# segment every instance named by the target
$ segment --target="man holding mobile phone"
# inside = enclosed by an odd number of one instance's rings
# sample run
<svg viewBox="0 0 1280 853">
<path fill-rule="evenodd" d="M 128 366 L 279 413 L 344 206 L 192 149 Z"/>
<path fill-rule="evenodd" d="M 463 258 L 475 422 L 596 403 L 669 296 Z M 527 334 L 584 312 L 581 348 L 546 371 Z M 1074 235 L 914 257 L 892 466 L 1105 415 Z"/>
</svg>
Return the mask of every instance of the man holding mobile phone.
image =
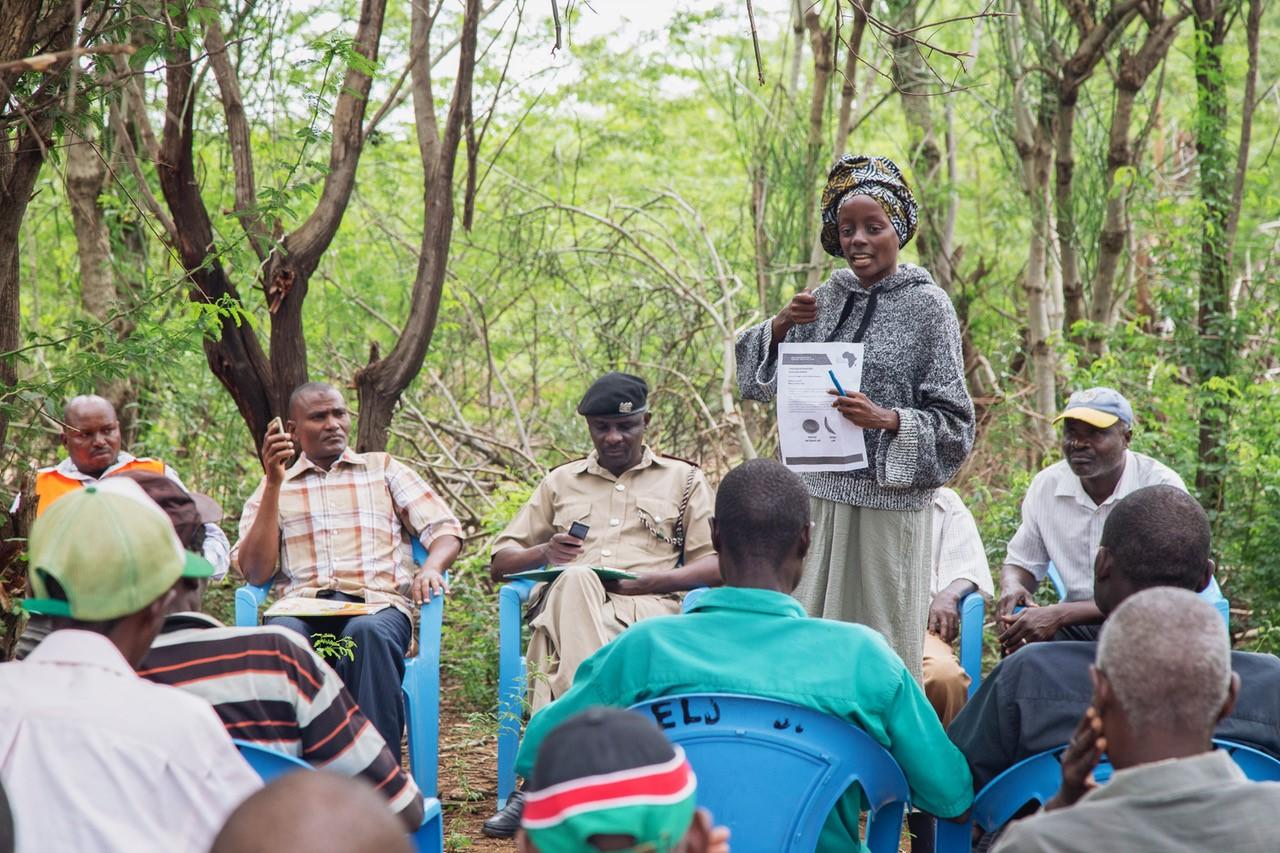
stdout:
<svg viewBox="0 0 1280 853">
<path fill-rule="evenodd" d="M 598 379 L 587 391 L 576 410 L 584 417 L 595 450 L 586 457 L 551 470 L 494 544 L 490 570 L 494 580 L 542 566 L 567 568 L 551 583 L 539 584 L 531 594 L 527 615 L 532 632 L 526 658 L 531 680 L 531 705 L 534 712 L 568 690 L 580 663 L 633 623 L 652 616 L 679 613 L 682 591 L 720 584 L 718 558 L 711 543 L 710 526 L 714 496 L 701 471 L 693 463 L 655 453 L 643 441 L 650 419 L 645 380 L 629 374 L 612 372 Z M 510 838 L 519 826 L 523 794 L 515 792 L 504 809 L 484 824 L 485 835 Z M 626 570 L 639 575 L 634 579 L 602 581 L 593 569 L 598 567 Z"/>
<path fill-rule="evenodd" d="M 384 452 L 357 453 L 347 445 L 352 420 L 341 393 L 331 385 L 310 381 L 292 391 L 286 424 L 273 420 L 262 444 L 263 479 L 245 505 L 232 557 L 246 581 L 261 585 L 277 577 L 281 599 L 310 598 L 364 603 L 368 612 L 353 616 L 273 616 L 266 621 L 309 637 L 315 633 L 330 633 L 354 640 L 355 656 L 337 658 L 335 667 L 362 710 L 398 757 L 405 722 L 401 686 L 415 606 L 448 590 L 442 576 L 460 552 L 463 535 L 461 524 L 444 502 L 416 472 Z M 429 554 L 419 570 L 411 572 L 405 546 L 405 534 L 417 537 Z M 296 448 L 302 452 L 291 465 Z"/>
</svg>

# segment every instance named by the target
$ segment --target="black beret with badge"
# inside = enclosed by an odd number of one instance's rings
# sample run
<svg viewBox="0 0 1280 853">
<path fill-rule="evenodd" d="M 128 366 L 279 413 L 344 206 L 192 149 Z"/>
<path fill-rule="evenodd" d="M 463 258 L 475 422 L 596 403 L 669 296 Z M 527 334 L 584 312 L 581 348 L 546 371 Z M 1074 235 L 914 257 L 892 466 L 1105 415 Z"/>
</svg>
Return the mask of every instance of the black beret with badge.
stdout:
<svg viewBox="0 0 1280 853">
<path fill-rule="evenodd" d="M 589 417 L 618 417 L 647 412 L 647 383 L 639 376 L 618 372 L 611 372 L 596 380 L 585 393 L 577 409 L 578 414 Z"/>
</svg>

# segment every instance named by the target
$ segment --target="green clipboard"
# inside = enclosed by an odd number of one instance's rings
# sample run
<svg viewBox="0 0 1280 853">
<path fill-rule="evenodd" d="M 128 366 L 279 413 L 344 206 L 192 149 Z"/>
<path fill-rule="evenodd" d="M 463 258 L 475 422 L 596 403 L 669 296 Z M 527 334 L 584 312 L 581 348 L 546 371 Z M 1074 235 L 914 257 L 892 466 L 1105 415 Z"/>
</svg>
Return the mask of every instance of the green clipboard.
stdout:
<svg viewBox="0 0 1280 853">
<path fill-rule="evenodd" d="M 565 567 L 545 567 L 507 575 L 506 579 L 520 579 L 538 582 L 551 582 L 564 571 Z M 638 575 L 627 571 L 597 566 L 590 567 L 602 581 L 636 579 Z"/>
</svg>

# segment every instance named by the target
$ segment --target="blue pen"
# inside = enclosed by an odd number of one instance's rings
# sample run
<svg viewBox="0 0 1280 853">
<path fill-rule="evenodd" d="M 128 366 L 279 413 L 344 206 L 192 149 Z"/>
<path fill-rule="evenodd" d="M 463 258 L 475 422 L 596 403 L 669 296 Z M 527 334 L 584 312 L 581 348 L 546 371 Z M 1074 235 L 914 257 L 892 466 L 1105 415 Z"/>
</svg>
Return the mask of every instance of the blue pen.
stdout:
<svg viewBox="0 0 1280 853">
<path fill-rule="evenodd" d="M 828 373 L 834 385 L 836 390 L 840 396 L 847 396 L 845 392 L 833 371 L 829 369 Z"/>
</svg>

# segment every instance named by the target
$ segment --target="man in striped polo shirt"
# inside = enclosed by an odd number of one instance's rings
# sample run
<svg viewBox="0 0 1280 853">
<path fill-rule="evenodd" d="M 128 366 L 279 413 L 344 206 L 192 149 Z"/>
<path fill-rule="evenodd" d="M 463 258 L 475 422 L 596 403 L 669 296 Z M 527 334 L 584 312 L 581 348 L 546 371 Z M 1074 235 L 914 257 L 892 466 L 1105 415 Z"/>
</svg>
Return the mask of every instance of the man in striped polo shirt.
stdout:
<svg viewBox="0 0 1280 853">
<path fill-rule="evenodd" d="M 335 671 L 311 649 L 305 638 L 290 630 L 270 627 L 248 628 L 227 627 L 200 611 L 207 580 L 181 579 L 160 633 L 138 670 L 140 676 L 157 683 L 178 687 L 209 701 L 232 737 L 255 742 L 299 757 L 324 770 L 363 778 L 385 797 L 391 810 L 399 815 L 409 831 L 417 830 L 423 819 L 423 799 L 416 785 L 397 760 L 399 743 L 393 751 L 361 711 Z M 162 475 L 132 471 L 125 475 L 137 481 L 168 514 L 185 547 L 197 551 L 203 524 L 195 500 Z"/>
</svg>

